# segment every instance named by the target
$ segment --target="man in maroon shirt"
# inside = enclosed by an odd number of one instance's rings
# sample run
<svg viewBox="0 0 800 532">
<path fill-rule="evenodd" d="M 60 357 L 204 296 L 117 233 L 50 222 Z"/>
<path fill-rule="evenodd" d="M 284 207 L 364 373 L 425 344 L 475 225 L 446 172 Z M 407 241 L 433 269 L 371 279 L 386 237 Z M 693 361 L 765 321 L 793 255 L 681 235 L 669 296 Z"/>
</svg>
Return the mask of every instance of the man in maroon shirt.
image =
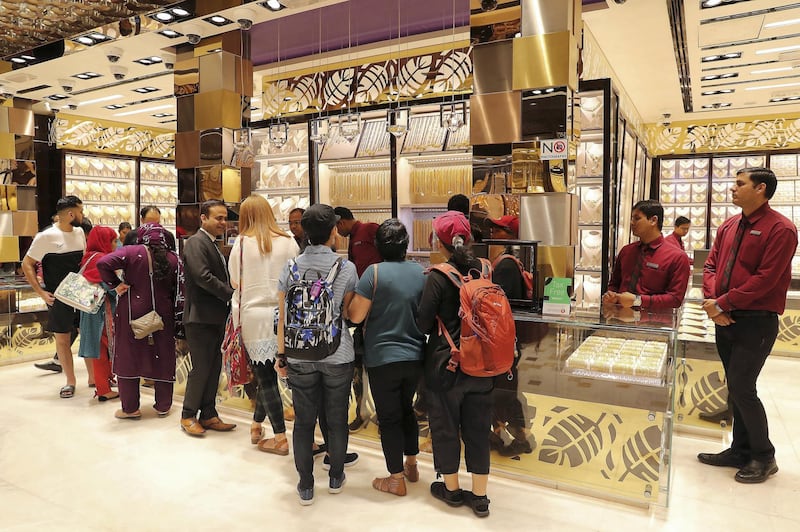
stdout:
<svg viewBox="0 0 800 532">
<path fill-rule="evenodd" d="M 337 222 L 337 230 L 341 236 L 349 237 L 348 254 L 348 259 L 354 263 L 359 277 L 363 274 L 368 266 L 383 261 L 375 245 L 375 238 L 379 225 L 371 222 L 363 223 L 355 219 L 352 212 L 346 207 L 339 206 L 334 209 L 335 214 L 341 219 Z M 364 344 L 362 329 L 359 325 L 355 330 L 353 337 L 355 354 L 353 388 L 356 401 L 356 416 L 349 426 L 351 432 L 357 431 L 367 424 L 367 420 L 362 419 L 361 410 L 363 399 L 363 366 Z"/>
<path fill-rule="evenodd" d="M 631 218 L 631 228 L 633 235 L 639 238 L 639 242 L 635 242 L 623 247 L 617 256 L 608 289 L 602 299 L 604 304 L 617 304 L 626 308 L 653 310 L 676 308 L 681 306 L 686 292 L 690 272 L 688 256 L 675 246 L 666 243 L 661 233 L 663 221 L 663 207 L 655 200 L 643 200 L 633 206 Z"/>
<path fill-rule="evenodd" d="M 727 220 L 720 227 L 704 267 L 703 288 L 705 298 L 703 308 L 716 325 L 716 345 L 725 370 L 734 421 L 732 446 L 720 453 L 699 453 L 698 458 L 703 464 L 739 468 L 734 480 L 745 483 L 762 483 L 779 470 L 774 457 L 775 449 L 769 439 L 766 412 L 757 394 L 757 379 L 778 334 L 778 315 L 784 312 L 787 291 L 791 280 L 791 261 L 797 246 L 797 229 L 789 219 L 770 208 L 768 201 L 776 191 L 777 181 L 774 172 L 765 168 L 746 168 L 738 172 L 732 189 L 733 203 L 742 209 L 742 213 Z"/>
<path fill-rule="evenodd" d="M 679 216 L 674 223 L 674 231 L 664 239 L 666 242 L 677 246 L 680 250 L 685 250 L 682 238 L 688 234 L 690 227 L 690 220 L 683 216 Z"/>
</svg>

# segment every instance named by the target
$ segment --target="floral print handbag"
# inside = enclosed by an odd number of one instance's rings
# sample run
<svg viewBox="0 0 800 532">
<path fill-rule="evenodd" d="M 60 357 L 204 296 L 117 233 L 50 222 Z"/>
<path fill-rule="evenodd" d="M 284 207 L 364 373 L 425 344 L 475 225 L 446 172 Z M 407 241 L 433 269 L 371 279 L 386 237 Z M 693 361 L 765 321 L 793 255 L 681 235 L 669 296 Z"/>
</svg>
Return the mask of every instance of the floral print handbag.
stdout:
<svg viewBox="0 0 800 532">
<path fill-rule="evenodd" d="M 98 312 L 102 305 L 105 297 L 106 291 L 100 284 L 90 282 L 82 275 L 85 268 L 97 253 L 95 253 L 78 272 L 70 272 L 61 282 L 54 293 L 54 297 L 63 303 L 76 309 L 90 314 L 94 314 Z"/>
</svg>

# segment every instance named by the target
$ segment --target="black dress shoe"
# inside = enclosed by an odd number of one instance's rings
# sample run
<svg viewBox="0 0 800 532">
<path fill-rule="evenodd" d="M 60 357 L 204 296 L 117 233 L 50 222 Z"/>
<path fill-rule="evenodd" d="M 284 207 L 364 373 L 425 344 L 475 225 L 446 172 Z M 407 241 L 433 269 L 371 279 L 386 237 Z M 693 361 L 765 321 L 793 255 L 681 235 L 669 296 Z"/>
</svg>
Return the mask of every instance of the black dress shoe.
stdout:
<svg viewBox="0 0 800 532">
<path fill-rule="evenodd" d="M 741 454 L 729 448 L 719 453 L 699 453 L 697 456 L 699 461 L 704 464 L 721 467 L 727 467 L 744 468 L 748 463 L 748 457 Z"/>
<path fill-rule="evenodd" d="M 34 366 L 39 369 L 47 371 L 50 371 L 58 373 L 62 373 L 62 366 L 57 362 L 52 359 L 43 363 L 35 363 Z"/>
<path fill-rule="evenodd" d="M 766 462 L 762 462 L 757 460 L 751 460 L 739 471 L 735 474 L 735 480 L 742 483 L 761 483 L 767 480 L 768 477 L 778 472 L 778 467 L 775 460 L 773 459 Z"/>
</svg>

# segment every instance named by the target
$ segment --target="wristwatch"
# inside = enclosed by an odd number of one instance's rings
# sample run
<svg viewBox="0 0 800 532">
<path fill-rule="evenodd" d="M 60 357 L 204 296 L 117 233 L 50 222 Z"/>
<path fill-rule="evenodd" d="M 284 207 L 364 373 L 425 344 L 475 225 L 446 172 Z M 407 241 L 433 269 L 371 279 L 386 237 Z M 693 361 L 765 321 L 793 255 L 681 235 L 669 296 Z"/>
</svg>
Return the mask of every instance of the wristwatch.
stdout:
<svg viewBox="0 0 800 532">
<path fill-rule="evenodd" d="M 641 295 L 636 294 L 634 299 L 632 307 L 633 309 L 637 310 L 641 309 L 642 303 L 642 299 Z"/>
</svg>

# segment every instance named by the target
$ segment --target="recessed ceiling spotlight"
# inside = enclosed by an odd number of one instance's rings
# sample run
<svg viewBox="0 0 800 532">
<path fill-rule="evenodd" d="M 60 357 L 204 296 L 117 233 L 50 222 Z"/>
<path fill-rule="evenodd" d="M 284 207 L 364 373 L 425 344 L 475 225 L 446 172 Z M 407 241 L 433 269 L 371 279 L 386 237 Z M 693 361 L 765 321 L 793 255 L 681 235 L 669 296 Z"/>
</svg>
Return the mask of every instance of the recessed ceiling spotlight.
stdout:
<svg viewBox="0 0 800 532">
<path fill-rule="evenodd" d="M 116 104 L 112 104 L 104 106 L 104 108 L 111 110 L 115 110 L 120 109 L 125 107 L 124 105 Z"/>
<path fill-rule="evenodd" d="M 701 9 L 706 9 L 723 6 L 727 6 L 743 2 L 749 1 L 751 0 L 701 0 L 700 5 Z"/>
<path fill-rule="evenodd" d="M 174 116 L 173 115 L 172 113 L 157 113 L 152 115 L 152 116 L 158 118 L 162 118 L 170 116 Z"/>
<path fill-rule="evenodd" d="M 18 64 L 22 64 L 27 62 L 26 60 L 20 57 L 14 57 L 10 59 L 13 62 Z"/>
<path fill-rule="evenodd" d="M 701 77 L 701 81 L 709 81 L 723 79 L 727 79 L 734 78 L 738 77 L 739 73 L 727 73 L 725 74 L 720 74 L 708 75 Z"/>
<path fill-rule="evenodd" d="M 183 36 L 183 34 L 174 30 L 169 29 L 165 29 L 158 32 L 160 34 L 171 39 L 178 38 Z"/>
<path fill-rule="evenodd" d="M 162 58 L 157 56 L 148 56 L 150 57 L 141 58 L 133 61 L 135 62 L 144 65 L 151 65 L 155 64 L 160 63 L 162 62 Z"/>
<path fill-rule="evenodd" d="M 175 16 L 182 17 L 186 17 L 190 15 L 190 12 L 185 9 L 181 8 L 172 8 L 171 11 Z"/>
<path fill-rule="evenodd" d="M 277 0 L 269 0 L 260 3 L 261 6 L 275 12 L 276 12 L 286 7 Z"/>
<path fill-rule="evenodd" d="M 114 39 L 106 35 L 102 34 L 98 32 L 92 32 L 87 34 L 75 37 L 71 39 L 72 41 L 83 45 L 90 46 L 109 41 Z"/>
<path fill-rule="evenodd" d="M 147 87 L 141 87 L 134 89 L 133 90 L 133 91 L 138 93 L 145 94 L 158 91 L 159 89 L 155 87 L 149 86 L 145 86 Z"/>
<path fill-rule="evenodd" d="M 203 19 L 205 21 L 218 27 L 221 27 L 233 23 L 233 21 L 225 17 L 218 15 L 207 17 Z"/>
<path fill-rule="evenodd" d="M 722 94 L 726 94 L 733 93 L 735 89 L 720 89 L 718 90 L 714 90 L 701 92 L 702 97 L 703 96 L 708 96 Z"/>
<path fill-rule="evenodd" d="M 71 76 L 79 79 L 86 80 L 101 77 L 101 74 L 95 72 L 89 71 L 88 72 L 84 72 Z"/>
<path fill-rule="evenodd" d="M 47 99 L 54 101 L 62 100 L 70 98 L 69 97 L 69 96 L 62 94 L 58 93 L 48 96 L 47 95 Z"/>
<path fill-rule="evenodd" d="M 32 61 L 36 59 L 35 57 L 30 55 L 24 54 L 20 55 L 21 58 L 26 60 L 27 61 Z"/>
<path fill-rule="evenodd" d="M 729 52 L 731 53 L 718 54 L 702 57 L 701 61 L 704 62 L 722 61 L 723 60 L 741 58 L 742 52 Z"/>
<path fill-rule="evenodd" d="M 156 13 L 148 14 L 148 16 L 162 23 L 168 24 L 180 20 L 184 20 L 192 17 L 192 13 L 183 7 L 175 7 Z"/>
<path fill-rule="evenodd" d="M 778 103 L 786 101 L 786 98 L 784 97 L 774 97 L 769 100 L 769 103 Z"/>
<path fill-rule="evenodd" d="M 161 12 L 154 15 L 153 15 L 156 19 L 163 22 L 167 22 L 172 21 L 175 17 L 174 15 L 168 12 Z"/>
<path fill-rule="evenodd" d="M 703 109 L 716 109 L 729 107 L 732 105 L 730 102 L 724 103 L 717 102 L 717 103 L 701 105 Z"/>
</svg>

